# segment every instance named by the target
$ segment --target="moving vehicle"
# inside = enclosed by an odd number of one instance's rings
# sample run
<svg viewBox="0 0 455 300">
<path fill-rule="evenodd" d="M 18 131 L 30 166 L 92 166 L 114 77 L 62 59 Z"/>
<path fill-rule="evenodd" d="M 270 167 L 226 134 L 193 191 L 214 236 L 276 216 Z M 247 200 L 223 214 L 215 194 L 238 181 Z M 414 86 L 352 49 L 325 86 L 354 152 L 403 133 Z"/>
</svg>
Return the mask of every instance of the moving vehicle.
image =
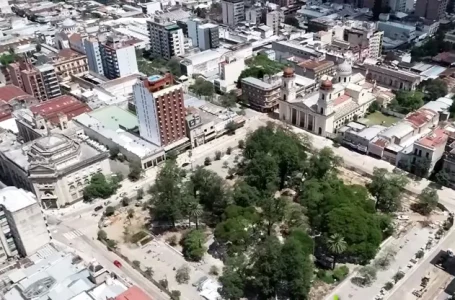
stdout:
<svg viewBox="0 0 455 300">
<path fill-rule="evenodd" d="M 95 213 L 96 212 L 103 209 L 103 206 L 101 205 L 97 206 L 94 208 Z"/>
<path fill-rule="evenodd" d="M 113 264 L 117 267 L 120 268 L 122 267 L 122 265 L 118 260 L 114 260 Z"/>
</svg>

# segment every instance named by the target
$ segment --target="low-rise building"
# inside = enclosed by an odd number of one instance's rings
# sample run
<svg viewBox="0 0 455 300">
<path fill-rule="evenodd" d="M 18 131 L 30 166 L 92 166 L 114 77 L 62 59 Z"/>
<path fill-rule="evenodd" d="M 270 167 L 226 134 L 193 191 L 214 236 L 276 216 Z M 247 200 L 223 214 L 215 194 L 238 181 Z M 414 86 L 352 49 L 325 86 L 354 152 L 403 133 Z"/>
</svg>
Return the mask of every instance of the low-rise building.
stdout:
<svg viewBox="0 0 455 300">
<path fill-rule="evenodd" d="M 266 75 L 263 80 L 252 77 L 247 77 L 242 79 L 241 83 L 242 89 L 242 98 L 254 109 L 263 112 L 271 112 L 275 110 L 278 106 L 278 101 L 280 97 L 281 80 L 276 76 L 269 77 L 271 76 Z"/>
<path fill-rule="evenodd" d="M 323 75 L 327 75 L 332 76 L 336 71 L 336 64 L 332 61 L 324 60 L 310 59 L 304 61 L 297 64 L 295 68 L 295 72 L 296 74 L 316 80 L 320 80 Z"/>
<path fill-rule="evenodd" d="M 90 113 L 84 113 L 73 119 L 77 125 L 82 127 L 86 135 L 104 145 L 110 149 L 118 149 L 121 154 L 129 161 L 133 161 L 139 163 L 144 170 L 157 165 L 165 159 L 165 154 L 164 149 L 141 138 L 137 133 L 139 127 L 139 123 L 137 117 L 131 113 L 116 106 L 107 106 L 94 111 Z"/>
<path fill-rule="evenodd" d="M 379 85 L 381 85 L 394 90 L 401 90 L 412 91 L 416 89 L 421 80 L 419 75 L 417 75 L 408 71 L 401 70 L 396 67 L 389 66 L 383 65 L 378 65 L 376 61 L 372 61 L 371 63 L 366 61 L 363 66 L 366 70 L 366 79 L 371 81 L 375 81 Z"/>
<path fill-rule="evenodd" d="M 348 129 L 342 133 L 342 143 L 354 149 L 364 153 L 368 154 L 368 147 L 370 142 L 379 134 L 387 128 L 380 125 L 374 125 L 370 127 L 364 127 L 357 128 L 349 124 L 347 125 Z M 361 124 L 355 123 L 357 125 Z"/>
<path fill-rule="evenodd" d="M 69 122 L 75 117 L 83 113 L 92 111 L 91 110 L 88 105 L 68 95 L 65 95 L 58 97 L 27 108 L 20 109 L 15 111 L 14 114 L 19 132 L 19 138 L 25 142 L 28 142 L 40 137 L 46 136 L 51 131 L 56 128 L 63 130 L 67 129 L 69 126 L 68 122 Z"/>
<path fill-rule="evenodd" d="M 68 81 L 71 77 L 71 75 L 76 74 L 83 73 L 88 71 L 88 64 L 87 57 L 84 55 L 69 48 L 63 49 L 58 52 L 57 59 L 54 63 L 55 72 L 61 81 Z"/>
</svg>

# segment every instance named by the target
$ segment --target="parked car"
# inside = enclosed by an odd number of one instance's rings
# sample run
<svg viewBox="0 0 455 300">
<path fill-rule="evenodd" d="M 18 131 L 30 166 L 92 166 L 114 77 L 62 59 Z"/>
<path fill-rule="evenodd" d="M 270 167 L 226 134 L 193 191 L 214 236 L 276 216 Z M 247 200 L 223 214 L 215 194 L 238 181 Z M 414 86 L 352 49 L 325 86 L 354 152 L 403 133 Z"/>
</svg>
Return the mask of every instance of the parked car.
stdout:
<svg viewBox="0 0 455 300">
<path fill-rule="evenodd" d="M 96 206 L 94 210 L 96 212 L 103 209 L 103 206 L 101 205 L 97 206 Z"/>
<path fill-rule="evenodd" d="M 113 262 L 116 267 L 121 268 L 122 266 L 122 265 L 118 260 L 114 260 L 114 262 Z"/>
</svg>

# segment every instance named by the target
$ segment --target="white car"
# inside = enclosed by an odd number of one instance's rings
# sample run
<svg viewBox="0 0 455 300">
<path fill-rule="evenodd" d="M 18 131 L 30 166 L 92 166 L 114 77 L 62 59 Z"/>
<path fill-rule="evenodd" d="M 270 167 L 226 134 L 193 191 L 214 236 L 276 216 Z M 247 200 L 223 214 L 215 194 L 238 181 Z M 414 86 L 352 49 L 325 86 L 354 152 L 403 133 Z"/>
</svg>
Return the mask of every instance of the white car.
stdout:
<svg viewBox="0 0 455 300">
<path fill-rule="evenodd" d="M 396 218 L 398 218 L 398 220 L 409 220 L 409 216 L 405 215 L 400 215 Z"/>
</svg>

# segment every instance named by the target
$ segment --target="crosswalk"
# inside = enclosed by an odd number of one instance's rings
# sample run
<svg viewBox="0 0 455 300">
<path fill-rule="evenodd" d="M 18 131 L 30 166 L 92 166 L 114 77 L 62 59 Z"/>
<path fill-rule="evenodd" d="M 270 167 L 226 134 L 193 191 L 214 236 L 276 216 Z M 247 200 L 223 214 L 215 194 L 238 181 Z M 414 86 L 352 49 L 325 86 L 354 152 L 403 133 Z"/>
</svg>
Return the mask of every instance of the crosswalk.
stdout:
<svg viewBox="0 0 455 300">
<path fill-rule="evenodd" d="M 80 231 L 78 230 L 74 230 L 63 234 L 64 237 L 69 240 L 72 240 L 78 237 L 83 235 L 84 234 Z"/>
</svg>

